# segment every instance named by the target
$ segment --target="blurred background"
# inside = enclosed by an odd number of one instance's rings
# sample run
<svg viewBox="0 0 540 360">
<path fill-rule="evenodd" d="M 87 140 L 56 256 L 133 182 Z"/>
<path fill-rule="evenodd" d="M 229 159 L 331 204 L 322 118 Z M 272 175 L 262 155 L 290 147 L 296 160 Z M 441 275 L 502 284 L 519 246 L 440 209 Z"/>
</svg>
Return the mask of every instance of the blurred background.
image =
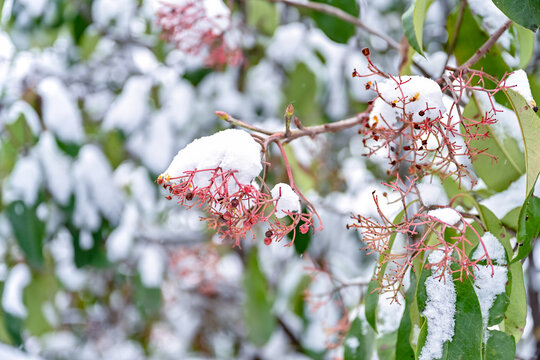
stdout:
<svg viewBox="0 0 540 360">
<path fill-rule="evenodd" d="M 291 102 L 305 126 L 339 120 L 364 110 L 369 99 L 361 84 L 350 77 L 354 68 L 366 68 L 360 49 L 369 45 L 378 64 L 388 72 L 398 73 L 400 50 L 378 37 L 324 14 L 261 0 L 237 1 L 175 1 L 177 7 L 155 0 L 0 0 L 0 296 L 0 359 L 16 359 L 330 359 L 343 357 L 342 343 L 351 317 L 359 313 L 367 282 L 373 274 L 374 260 L 362 252 L 359 234 L 344 229 L 352 214 L 376 215 L 371 199 L 372 190 L 382 190 L 386 163 L 381 159 L 365 159 L 361 139 L 354 130 L 291 142 L 287 149 L 297 184 L 317 208 L 324 222 L 324 231 L 297 237 L 294 246 L 263 245 L 264 227 L 259 228 L 254 239 L 245 239 L 240 250 L 218 240 L 200 223 L 198 210 L 187 211 L 166 198 L 154 181 L 167 166 L 176 152 L 194 139 L 230 127 L 215 116 L 217 109 L 270 130 L 282 130 L 284 109 Z M 426 57 L 414 57 L 432 77 L 440 76 L 445 62 L 446 22 L 456 11 L 456 2 L 440 0 L 431 5 L 425 24 Z M 333 3 L 399 42 L 402 37 L 400 16 L 409 4 L 401 0 L 367 1 L 337 0 Z M 372 345 L 381 359 L 391 358 L 402 307 L 382 301 L 379 337 Z M 278 152 L 271 154 L 270 185 L 287 179 Z M 501 44 L 509 69 L 518 66 L 510 32 L 507 45 Z M 538 50 L 529 65 L 534 92 L 540 85 Z M 528 328 L 524 342 L 534 344 Z"/>
</svg>

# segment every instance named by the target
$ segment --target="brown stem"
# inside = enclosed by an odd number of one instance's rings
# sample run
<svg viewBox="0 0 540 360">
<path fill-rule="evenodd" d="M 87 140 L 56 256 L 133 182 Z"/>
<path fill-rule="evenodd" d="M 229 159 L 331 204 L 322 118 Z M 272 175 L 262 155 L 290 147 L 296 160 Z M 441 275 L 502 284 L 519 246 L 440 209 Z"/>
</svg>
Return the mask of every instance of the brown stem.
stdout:
<svg viewBox="0 0 540 360">
<path fill-rule="evenodd" d="M 453 73 L 457 76 L 460 72 L 460 70 L 468 69 L 478 62 L 482 57 L 486 55 L 500 37 L 510 26 L 513 21 L 509 20 L 503 24 L 496 32 L 492 34 L 486 42 L 476 51 L 474 55 L 470 58 L 463 64 L 457 68 Z"/>
</svg>

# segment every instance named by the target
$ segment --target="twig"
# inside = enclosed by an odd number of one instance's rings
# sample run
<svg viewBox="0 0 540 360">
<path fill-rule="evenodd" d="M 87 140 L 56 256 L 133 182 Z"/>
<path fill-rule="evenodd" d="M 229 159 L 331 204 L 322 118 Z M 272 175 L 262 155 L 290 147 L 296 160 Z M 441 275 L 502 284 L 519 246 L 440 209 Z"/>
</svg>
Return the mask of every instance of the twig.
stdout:
<svg viewBox="0 0 540 360">
<path fill-rule="evenodd" d="M 472 57 L 468 59 L 465 63 L 460 66 L 454 71 L 454 75 L 458 75 L 461 70 L 468 69 L 479 61 L 482 57 L 486 55 L 500 37 L 510 26 L 513 21 L 509 20 L 501 26 L 496 32 L 492 34 L 489 38 L 475 53 Z"/>
</svg>

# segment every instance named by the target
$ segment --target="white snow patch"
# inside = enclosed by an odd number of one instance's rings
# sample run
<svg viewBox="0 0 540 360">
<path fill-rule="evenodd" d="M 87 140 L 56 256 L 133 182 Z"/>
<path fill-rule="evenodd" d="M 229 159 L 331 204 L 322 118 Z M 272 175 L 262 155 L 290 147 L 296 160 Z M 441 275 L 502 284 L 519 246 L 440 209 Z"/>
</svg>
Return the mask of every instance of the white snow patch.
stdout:
<svg viewBox="0 0 540 360">
<path fill-rule="evenodd" d="M 448 203 L 448 198 L 444 189 L 440 183 L 418 183 L 417 187 L 423 202 L 425 206 L 443 205 Z M 432 180 L 435 181 L 435 178 Z"/>
<path fill-rule="evenodd" d="M 223 171 L 236 170 L 235 175 L 239 182 L 245 184 L 250 184 L 255 177 L 261 172 L 262 168 L 260 152 L 261 148 L 249 134 L 243 130 L 229 129 L 217 133 L 213 135 L 200 138 L 195 140 L 179 151 L 167 169 L 162 175 L 165 179 L 168 175 L 173 178 L 183 176 L 188 171 L 197 169 L 201 170 L 221 168 Z M 208 186 L 208 180 L 209 174 L 202 173 L 198 173 L 194 179 L 195 186 L 202 187 Z"/>
<path fill-rule="evenodd" d="M 30 355 L 16 348 L 0 342 L 0 357 L 1 359 L 10 360 L 43 360 L 43 358 L 32 355 Z"/>
<path fill-rule="evenodd" d="M 69 200 L 73 186 L 71 180 L 71 162 L 68 156 L 61 152 L 57 145 L 53 135 L 48 131 L 44 131 L 41 136 L 37 146 L 38 152 L 37 152 L 43 166 L 43 170 L 47 186 L 53 196 L 60 204 L 65 205 Z"/>
<path fill-rule="evenodd" d="M 38 84 L 37 91 L 43 100 L 43 120 L 48 129 L 52 130 L 63 142 L 79 143 L 83 140 L 84 134 L 82 124 L 82 118 L 76 104 L 69 91 L 59 79 L 54 77 L 47 77 Z"/>
<path fill-rule="evenodd" d="M 58 278 L 65 288 L 71 291 L 78 291 L 82 290 L 87 281 L 87 277 L 85 271 L 76 267 L 74 263 L 74 257 L 73 240 L 70 233 L 66 228 L 61 228 L 49 244 L 49 247 L 56 264 L 55 269 L 55 273 Z"/>
<path fill-rule="evenodd" d="M 486 232 L 482 237 L 482 242 L 483 242 L 489 256 L 492 261 L 500 265 L 506 265 L 506 252 L 504 248 L 497 238 L 492 234 L 490 232 Z M 475 261 L 481 258 L 485 258 L 485 251 L 483 245 L 479 244 L 472 257 Z"/>
<path fill-rule="evenodd" d="M 514 72 L 505 80 L 505 84 L 507 87 L 511 87 L 511 90 L 515 91 L 523 97 L 532 107 L 536 107 L 536 103 L 534 100 L 531 92 L 530 85 L 528 80 L 527 75 L 524 70 L 521 69 Z"/>
<path fill-rule="evenodd" d="M 487 31 L 491 35 L 502 26 L 505 22 L 509 20 L 499 8 L 494 4 L 492 0 L 469 0 L 468 5 L 473 12 L 483 18 L 483 26 Z M 509 49 L 511 37 L 508 30 L 499 38 L 498 42 L 504 47 L 502 48 Z"/>
<path fill-rule="evenodd" d="M 160 287 L 162 283 L 167 260 L 166 255 L 162 248 L 157 245 L 146 245 L 139 251 L 141 251 L 138 264 L 138 268 L 142 282 L 145 287 L 152 288 Z"/>
<path fill-rule="evenodd" d="M 106 243 L 107 252 L 107 256 L 110 261 L 119 261 L 127 258 L 133 246 L 134 237 L 138 229 L 137 224 L 139 220 L 139 215 L 135 206 L 130 203 L 124 210 L 120 224 L 109 236 Z"/>
<path fill-rule="evenodd" d="M 480 202 L 480 204 L 488 208 L 500 219 L 513 209 L 517 207 L 521 207 L 525 199 L 526 185 L 526 176 L 524 175 L 512 183 L 507 189 L 492 196 Z M 540 182 L 538 182 L 535 189 L 539 189 Z"/>
<path fill-rule="evenodd" d="M 461 219 L 460 213 L 451 208 L 439 208 L 441 209 L 430 210 L 427 215 L 434 217 L 443 222 L 449 225 L 454 225 L 458 223 Z"/>
<path fill-rule="evenodd" d="M 4 311 L 16 317 L 24 319 L 27 315 L 27 310 L 23 302 L 23 292 L 25 287 L 31 283 L 31 273 L 27 265 L 23 263 L 19 263 L 12 268 L 6 281 L 2 296 L 2 306 Z"/>
<path fill-rule="evenodd" d="M 19 0 L 20 3 L 22 3 L 31 15 L 33 17 L 38 17 L 44 13 L 48 0 Z"/>
<path fill-rule="evenodd" d="M 282 183 L 278 183 L 272 188 L 271 192 L 272 196 L 276 201 L 276 210 L 275 215 L 278 219 L 287 216 L 287 212 L 292 212 L 292 213 L 301 211 L 300 200 L 298 196 L 294 191 L 288 184 Z"/>
<path fill-rule="evenodd" d="M 489 311 L 495 300 L 496 296 L 504 292 L 507 280 L 507 268 L 504 266 L 493 265 L 495 266 L 479 265 L 474 270 L 474 275 L 475 279 L 474 286 L 480 304 L 483 322 L 484 330 L 487 329 L 489 317 Z M 485 336 L 485 340 L 487 343 L 487 337 Z"/>
<path fill-rule="evenodd" d="M 427 297 L 426 307 L 423 313 L 427 320 L 428 332 L 425 344 L 422 349 L 419 360 L 430 360 L 440 358 L 442 355 L 444 342 L 451 340 L 454 334 L 454 320 L 456 300 L 456 293 L 455 288 L 450 271 L 446 270 L 444 275 L 441 279 L 442 269 L 436 269 L 433 273 L 425 282 Z M 438 263 L 445 254 L 441 251 L 434 251 L 428 258 L 429 262 L 433 264 Z"/>
<path fill-rule="evenodd" d="M 17 200 L 23 200 L 27 206 L 33 205 L 36 202 L 39 189 L 42 181 L 41 178 L 41 172 L 38 161 L 33 156 L 29 155 L 18 159 L 12 172 L 8 178 L 4 181 L 3 192 L 3 203 L 8 204 Z"/>
</svg>

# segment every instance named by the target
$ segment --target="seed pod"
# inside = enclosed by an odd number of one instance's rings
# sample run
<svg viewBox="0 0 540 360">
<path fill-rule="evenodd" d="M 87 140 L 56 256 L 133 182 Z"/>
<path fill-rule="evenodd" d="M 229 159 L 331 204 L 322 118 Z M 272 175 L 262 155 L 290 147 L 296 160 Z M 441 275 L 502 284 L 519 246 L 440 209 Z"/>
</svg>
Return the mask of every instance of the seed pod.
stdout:
<svg viewBox="0 0 540 360">
<path fill-rule="evenodd" d="M 418 114 L 420 116 L 424 116 L 425 114 L 426 113 L 422 110 L 420 110 Z"/>
<path fill-rule="evenodd" d="M 370 51 L 369 48 L 365 47 L 367 48 L 364 48 L 361 50 L 363 55 L 365 56 L 369 56 L 370 55 Z"/>
<path fill-rule="evenodd" d="M 269 245 L 271 244 L 272 240 L 271 238 L 267 237 L 264 239 L 264 244 L 268 246 Z"/>
<path fill-rule="evenodd" d="M 239 200 L 237 198 L 233 198 L 231 201 L 231 205 L 234 209 L 235 208 L 239 205 Z"/>
<path fill-rule="evenodd" d="M 270 230 L 269 230 L 265 232 L 265 236 L 268 238 L 272 237 L 273 236 L 273 232 Z"/>
<path fill-rule="evenodd" d="M 187 192 L 185 196 L 186 200 L 190 201 L 192 200 L 194 196 L 192 192 L 190 191 L 188 192 Z"/>
</svg>

